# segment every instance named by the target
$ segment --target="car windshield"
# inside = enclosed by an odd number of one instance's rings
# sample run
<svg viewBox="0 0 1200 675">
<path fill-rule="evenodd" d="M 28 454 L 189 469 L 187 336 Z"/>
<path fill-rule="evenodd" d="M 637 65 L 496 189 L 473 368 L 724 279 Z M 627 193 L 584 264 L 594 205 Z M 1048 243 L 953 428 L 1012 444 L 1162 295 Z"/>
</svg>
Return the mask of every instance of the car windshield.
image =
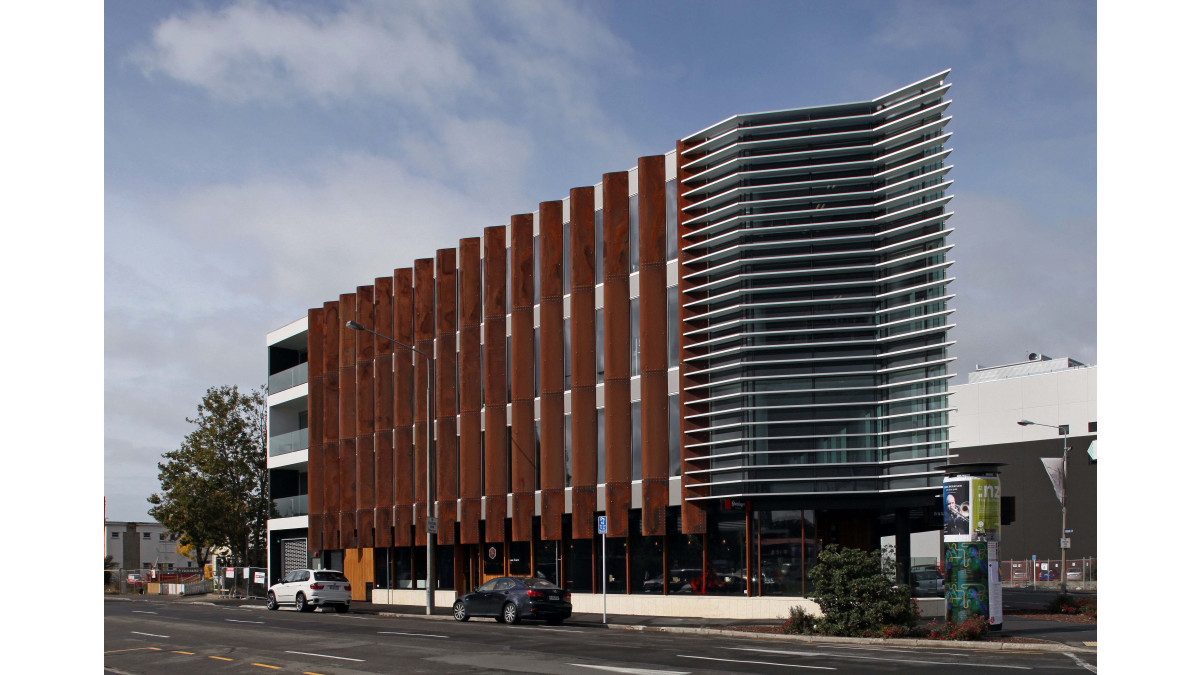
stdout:
<svg viewBox="0 0 1200 675">
<path fill-rule="evenodd" d="M 348 580 L 345 575 L 339 572 L 325 571 L 318 571 L 313 573 L 316 581 L 348 582 Z"/>
<path fill-rule="evenodd" d="M 537 578 L 523 578 L 519 580 L 526 586 L 533 588 L 557 588 L 557 585 L 545 579 Z"/>
</svg>

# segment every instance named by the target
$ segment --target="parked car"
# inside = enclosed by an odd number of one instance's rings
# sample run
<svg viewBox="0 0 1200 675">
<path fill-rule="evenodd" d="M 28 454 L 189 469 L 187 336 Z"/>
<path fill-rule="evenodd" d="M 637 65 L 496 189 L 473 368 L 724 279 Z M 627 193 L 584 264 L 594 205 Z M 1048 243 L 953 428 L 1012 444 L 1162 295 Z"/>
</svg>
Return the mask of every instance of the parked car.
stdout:
<svg viewBox="0 0 1200 675">
<path fill-rule="evenodd" d="M 944 576 L 934 568 L 913 568 L 910 575 L 912 593 L 913 597 L 938 597 L 944 595 Z"/>
<path fill-rule="evenodd" d="M 293 603 L 298 611 L 305 612 L 314 610 L 317 606 L 334 607 L 338 613 L 348 612 L 351 600 L 350 583 L 342 572 L 334 570 L 299 569 L 288 573 L 282 581 L 272 585 L 268 591 L 268 609 L 277 610 L 281 603 Z"/>
<path fill-rule="evenodd" d="M 571 593 L 546 579 L 531 577 L 500 577 L 486 582 L 471 592 L 458 597 L 453 606 L 453 615 L 456 620 L 465 622 L 474 617 L 492 617 L 498 622 L 514 625 L 526 619 L 544 620 L 550 625 L 559 625 L 572 614 Z"/>
<path fill-rule="evenodd" d="M 1058 576 L 1057 570 L 1053 569 L 1049 569 L 1045 570 L 1041 570 L 1038 576 L 1038 580 L 1046 581 L 1050 581 L 1057 580 Z"/>
<path fill-rule="evenodd" d="M 1074 580 L 1075 581 L 1081 581 L 1083 578 L 1083 570 L 1080 568 L 1069 568 L 1066 573 L 1066 577 L 1068 581 Z"/>
</svg>

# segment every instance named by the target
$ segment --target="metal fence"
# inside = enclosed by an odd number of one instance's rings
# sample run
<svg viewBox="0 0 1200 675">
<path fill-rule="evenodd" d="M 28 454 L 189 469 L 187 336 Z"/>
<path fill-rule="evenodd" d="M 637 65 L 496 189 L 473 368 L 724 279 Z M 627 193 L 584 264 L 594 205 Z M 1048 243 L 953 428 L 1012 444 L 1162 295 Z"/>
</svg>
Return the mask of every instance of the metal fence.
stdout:
<svg viewBox="0 0 1200 675">
<path fill-rule="evenodd" d="M 266 568 L 224 566 L 217 569 L 213 576 L 213 591 L 223 597 L 244 598 L 261 598 L 265 600 L 269 586 Z"/>
<path fill-rule="evenodd" d="M 104 593 L 109 594 L 135 594 L 139 595 L 152 594 L 191 595 L 205 593 L 211 591 L 211 580 L 204 578 L 203 570 L 199 568 L 178 568 L 166 570 L 137 568 L 129 569 L 105 569 Z"/>
<path fill-rule="evenodd" d="M 1092 590 L 1096 589 L 1098 568 L 1097 558 L 1089 557 L 1074 559 L 1067 559 L 1065 571 L 1061 558 L 1046 559 L 1039 557 L 1035 559 L 1000 561 L 1000 580 L 1007 585 L 1024 588 L 1053 587 L 1060 586 L 1064 576 L 1069 589 Z"/>
</svg>

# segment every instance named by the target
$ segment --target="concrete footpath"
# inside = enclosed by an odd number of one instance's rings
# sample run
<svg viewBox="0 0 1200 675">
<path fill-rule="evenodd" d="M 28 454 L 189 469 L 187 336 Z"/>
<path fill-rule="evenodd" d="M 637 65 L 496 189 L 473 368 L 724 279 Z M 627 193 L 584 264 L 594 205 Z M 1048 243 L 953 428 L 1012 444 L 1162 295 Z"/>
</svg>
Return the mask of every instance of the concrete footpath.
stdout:
<svg viewBox="0 0 1200 675">
<path fill-rule="evenodd" d="M 1082 624 L 1009 616 L 1005 618 L 1002 629 L 992 634 L 997 640 L 969 641 L 946 641 L 919 639 L 847 638 L 748 632 L 733 629 L 740 626 L 778 626 L 783 619 L 741 620 L 694 617 L 690 618 L 622 615 L 608 614 L 606 624 L 601 614 L 572 614 L 567 624 L 600 628 L 717 635 L 749 639 L 780 640 L 814 644 L 860 644 L 990 650 L 1081 652 L 1096 652 L 1096 624 Z M 424 606 L 388 605 L 353 602 L 350 613 L 454 621 L 449 608 L 436 607 L 432 616 L 426 616 Z M 160 601 L 202 603 L 223 606 L 266 609 L 266 599 L 222 598 L 215 595 L 182 597 L 161 595 L 118 596 L 136 601 Z M 1029 641 L 1002 641 L 1006 638 Z"/>
</svg>

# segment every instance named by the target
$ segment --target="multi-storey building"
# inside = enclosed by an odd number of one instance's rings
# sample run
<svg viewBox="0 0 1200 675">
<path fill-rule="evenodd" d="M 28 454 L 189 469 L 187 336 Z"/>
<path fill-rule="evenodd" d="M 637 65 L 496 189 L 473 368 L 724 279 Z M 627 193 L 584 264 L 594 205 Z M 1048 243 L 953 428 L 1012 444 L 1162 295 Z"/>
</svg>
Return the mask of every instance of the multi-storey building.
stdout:
<svg viewBox="0 0 1200 675">
<path fill-rule="evenodd" d="M 105 520 L 105 554 L 112 557 L 112 568 L 117 569 L 147 569 L 170 570 L 194 566 L 194 562 L 178 552 L 177 537 L 164 526 L 156 522 L 139 522 L 109 521 Z"/>
<path fill-rule="evenodd" d="M 426 517 L 436 518 L 438 604 L 496 574 L 544 574 L 575 592 L 576 604 L 605 584 L 608 594 L 798 596 L 806 594 L 806 572 L 823 544 L 875 547 L 880 536 L 895 534 L 903 558 L 911 532 L 936 528 L 942 469 L 948 457 L 949 302 L 947 70 L 870 101 L 735 116 L 678 141 L 673 152 L 640 158 L 637 165 L 498 225 L 331 300 L 269 336 L 272 495 L 284 518 L 272 521 L 272 578 L 309 560 L 347 570 L 360 597 L 371 587 L 376 601 L 422 603 L 402 593 L 424 586 Z M 607 517 L 607 579 L 602 579 L 597 515 Z M 426 504 L 426 468 L 433 476 L 434 504 Z M 380 335 L 347 329 L 351 320 Z"/>
</svg>

